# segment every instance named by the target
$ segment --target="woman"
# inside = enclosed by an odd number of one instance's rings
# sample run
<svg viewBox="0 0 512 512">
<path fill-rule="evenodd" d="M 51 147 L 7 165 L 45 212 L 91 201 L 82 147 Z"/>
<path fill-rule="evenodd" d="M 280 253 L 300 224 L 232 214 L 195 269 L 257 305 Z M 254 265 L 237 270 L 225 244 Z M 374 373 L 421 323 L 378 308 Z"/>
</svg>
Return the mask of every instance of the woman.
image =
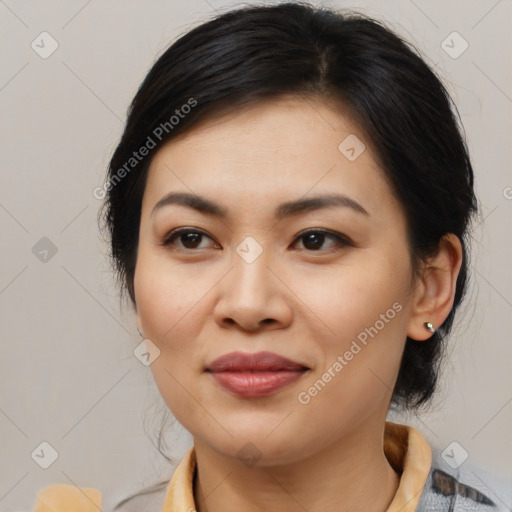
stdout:
<svg viewBox="0 0 512 512">
<path fill-rule="evenodd" d="M 169 410 L 192 435 L 195 442 L 169 481 L 120 502 L 113 510 L 197 511 L 378 511 L 505 510 L 498 501 L 467 483 L 461 464 L 445 465 L 415 428 L 386 421 L 389 409 L 416 411 L 428 404 L 435 390 L 444 344 L 465 291 L 468 266 L 466 242 L 471 219 L 476 210 L 471 162 L 446 89 L 417 53 L 380 23 L 359 15 L 345 15 L 299 3 L 242 8 L 219 16 L 182 36 L 154 64 L 132 102 L 125 131 L 109 165 L 103 216 L 111 244 L 111 253 L 121 288 L 129 296 L 155 382 Z M 79 510 L 97 510 L 101 503 L 100 491 L 55 485 L 41 491 L 36 510 Z"/>
</svg>

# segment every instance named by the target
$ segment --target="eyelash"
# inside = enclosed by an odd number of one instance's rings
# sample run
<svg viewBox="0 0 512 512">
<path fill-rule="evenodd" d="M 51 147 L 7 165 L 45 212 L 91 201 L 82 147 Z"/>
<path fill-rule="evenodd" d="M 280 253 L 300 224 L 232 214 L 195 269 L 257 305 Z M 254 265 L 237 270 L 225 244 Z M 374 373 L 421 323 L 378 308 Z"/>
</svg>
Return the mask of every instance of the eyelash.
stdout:
<svg viewBox="0 0 512 512">
<path fill-rule="evenodd" d="M 302 249 L 312 253 L 329 251 L 349 246 L 353 248 L 354 244 L 347 236 L 331 231 L 323 229 L 309 229 L 298 234 L 294 241 L 302 239 L 311 234 L 323 235 L 333 239 L 337 242 L 336 246 L 322 250 L 314 250 Z M 170 232 L 165 238 L 163 242 L 158 245 L 165 246 L 171 246 L 177 238 L 184 234 L 196 234 L 211 238 L 204 232 L 200 230 L 189 228 L 179 228 Z M 179 247 L 179 249 L 186 251 L 197 251 L 201 249 L 199 248 L 192 249 L 184 247 Z"/>
</svg>

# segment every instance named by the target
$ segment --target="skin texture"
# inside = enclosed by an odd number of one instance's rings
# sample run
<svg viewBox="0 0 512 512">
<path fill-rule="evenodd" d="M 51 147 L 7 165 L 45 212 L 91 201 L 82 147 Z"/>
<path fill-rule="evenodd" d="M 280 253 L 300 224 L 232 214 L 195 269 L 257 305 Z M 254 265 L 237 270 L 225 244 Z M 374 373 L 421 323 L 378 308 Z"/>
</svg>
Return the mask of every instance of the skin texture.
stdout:
<svg viewBox="0 0 512 512">
<path fill-rule="evenodd" d="M 405 214 L 373 156 L 370 143 L 350 117 L 326 101 L 289 97 L 262 103 L 204 123 L 162 147 L 153 157 L 143 200 L 135 284 L 137 326 L 161 351 L 151 367 L 158 389 L 174 416 L 193 435 L 198 464 L 198 479 L 194 490 L 198 511 L 349 511 L 387 510 L 400 481 L 383 453 L 384 424 L 407 335 L 426 343 L 431 335 L 422 324 L 428 320 L 439 326 L 450 312 L 461 259 L 460 243 L 454 235 L 446 237 L 436 258 L 427 263 L 420 279 L 414 279 L 407 240 Z M 311 368 L 298 381 L 267 397 L 241 398 L 222 389 L 204 368 L 216 358 L 232 351 L 256 352 L 266 350 L 277 353 Z M 337 191 L 362 204 L 368 216 L 345 206 L 323 208 L 277 220 L 273 210 L 283 202 Z M 359 334 L 383 317 L 389 319 L 358 353 L 305 405 L 298 400 L 350 347 Z M 173 190 L 208 197 L 229 211 L 228 217 L 220 219 L 182 205 L 168 205 L 151 213 L 157 201 Z M 312 228 L 322 228 L 348 236 L 354 245 L 341 245 L 328 236 L 316 240 L 318 249 L 298 234 Z M 248 264 L 235 250 L 248 235 L 254 238 L 264 251 L 254 262 Z M 351 133 L 366 144 L 366 150 L 352 162 L 337 147 Z M 191 245 L 178 236 L 170 246 L 161 245 L 170 231 L 181 226 L 206 232 Z M 236 456 L 246 443 L 253 443 L 261 457 L 251 468 Z M 401 308 L 391 320 L 386 312 L 396 304 Z"/>
</svg>

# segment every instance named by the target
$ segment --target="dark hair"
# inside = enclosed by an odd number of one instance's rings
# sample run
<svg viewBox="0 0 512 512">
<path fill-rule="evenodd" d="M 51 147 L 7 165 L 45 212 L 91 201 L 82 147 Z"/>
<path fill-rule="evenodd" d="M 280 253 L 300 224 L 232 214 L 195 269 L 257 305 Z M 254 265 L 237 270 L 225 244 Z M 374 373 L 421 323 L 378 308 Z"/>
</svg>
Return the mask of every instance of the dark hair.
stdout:
<svg viewBox="0 0 512 512">
<path fill-rule="evenodd" d="M 110 237 L 111 258 L 122 293 L 128 291 L 131 301 L 135 302 L 133 282 L 136 262 L 142 199 L 151 157 L 168 140 L 194 128 L 198 122 L 264 100 L 292 94 L 336 101 L 347 110 L 361 127 L 395 193 L 403 206 L 408 220 L 409 242 L 415 273 L 427 256 L 435 254 L 444 235 L 452 232 L 461 240 L 464 252 L 462 267 L 458 277 L 453 308 L 443 324 L 427 342 L 418 342 L 408 338 L 391 402 L 394 407 L 414 410 L 429 402 L 435 390 L 445 337 L 450 331 L 455 313 L 464 295 L 468 271 L 467 232 L 472 214 L 478 209 L 473 190 L 473 171 L 456 109 L 442 83 L 415 49 L 379 22 L 360 14 L 336 12 L 326 8 L 294 2 L 275 5 L 248 6 L 224 13 L 185 33 L 160 56 L 147 75 L 131 103 L 124 132 L 109 164 L 105 201 L 101 213 Z M 145 159 L 133 159 L 133 152 L 144 146 L 151 147 L 151 154 Z"/>
</svg>

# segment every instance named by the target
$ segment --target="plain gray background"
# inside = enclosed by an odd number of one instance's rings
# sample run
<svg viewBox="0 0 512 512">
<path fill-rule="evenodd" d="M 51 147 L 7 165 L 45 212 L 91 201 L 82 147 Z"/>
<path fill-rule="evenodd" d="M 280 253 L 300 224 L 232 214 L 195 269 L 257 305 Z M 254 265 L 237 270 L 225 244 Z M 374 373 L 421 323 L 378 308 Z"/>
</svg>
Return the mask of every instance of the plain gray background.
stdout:
<svg viewBox="0 0 512 512">
<path fill-rule="evenodd" d="M 129 308 L 121 309 L 106 255 L 106 248 L 97 231 L 96 216 L 100 203 L 93 195 L 94 188 L 102 185 L 107 163 L 121 134 L 128 105 L 152 63 L 176 37 L 214 14 L 241 3 L 216 0 L 143 1 L 85 0 L 67 2 L 0 0 L 1 39 L 0 99 L 1 115 L 1 166 L 0 213 L 2 252 L 0 295 L 2 343 L 0 413 L 1 464 L 0 469 L 0 507 L 1 511 L 31 510 L 38 490 L 51 483 L 66 483 L 98 488 L 103 492 L 127 490 L 173 473 L 144 432 L 143 413 L 149 432 L 157 428 L 164 410 L 149 370 L 132 355 L 139 341 Z M 429 441 L 442 449 L 455 441 L 469 453 L 468 460 L 486 467 L 512 482 L 512 338 L 511 214 L 512 210 L 511 139 L 512 110 L 511 1 L 482 0 L 402 1 L 330 1 L 325 6 L 352 8 L 380 18 L 414 44 L 445 81 L 461 112 L 473 161 L 482 215 L 474 230 L 471 282 L 464 317 L 450 339 L 449 356 L 432 410 L 418 418 L 389 418 L 416 426 Z M 177 463 L 190 444 L 190 435 L 169 423 L 167 440 Z M 42 469 L 30 455 L 45 440 L 58 452 L 58 457 L 48 469 Z M 51 49 L 51 40 L 40 33 L 47 31 L 59 46 L 47 59 L 39 55 Z M 453 48 L 451 57 L 442 45 L 446 39 Z M 468 48 L 454 59 L 466 40 Z"/>
</svg>

